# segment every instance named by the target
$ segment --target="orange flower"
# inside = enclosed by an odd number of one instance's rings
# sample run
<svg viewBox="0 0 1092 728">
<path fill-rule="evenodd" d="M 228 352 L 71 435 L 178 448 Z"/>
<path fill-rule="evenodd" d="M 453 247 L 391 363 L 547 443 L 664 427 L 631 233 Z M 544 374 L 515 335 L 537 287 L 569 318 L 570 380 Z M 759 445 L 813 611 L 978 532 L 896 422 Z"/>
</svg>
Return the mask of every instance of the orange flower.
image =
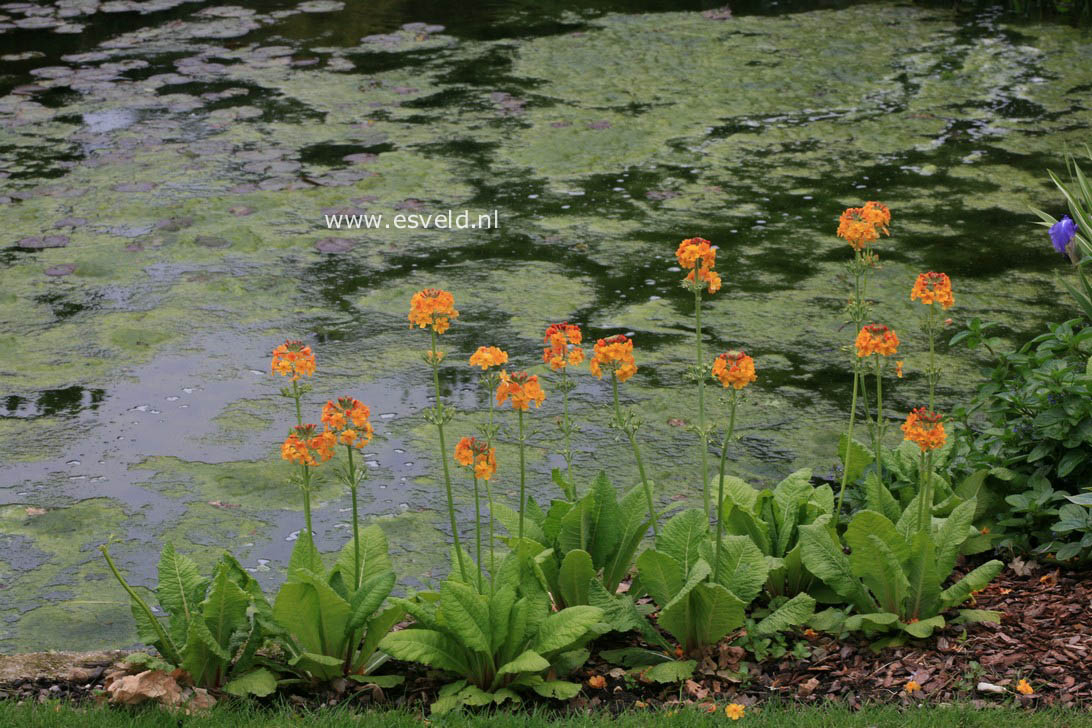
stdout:
<svg viewBox="0 0 1092 728">
<path fill-rule="evenodd" d="M 917 443 L 922 451 L 933 450 L 942 447 L 946 440 L 946 435 L 943 427 L 941 415 L 921 407 L 912 411 L 901 428 L 905 435 L 904 439 Z"/>
<path fill-rule="evenodd" d="M 897 360 L 896 363 L 896 376 L 899 378 L 903 378 L 903 364 L 904 364 L 903 360 Z"/>
<path fill-rule="evenodd" d="M 722 282 L 720 277 L 715 271 L 703 267 L 698 272 L 698 277 L 708 288 L 709 293 L 715 293 L 720 289 Z M 695 271 L 691 270 L 686 279 L 686 282 L 693 284 L 695 277 Z"/>
<path fill-rule="evenodd" d="M 733 387 L 737 390 L 741 390 L 750 383 L 756 381 L 757 377 L 755 371 L 753 359 L 742 351 L 732 353 L 723 353 L 716 358 L 712 367 L 712 375 L 721 381 L 724 388 Z"/>
<path fill-rule="evenodd" d="M 582 341 L 582 334 L 579 326 L 566 322 L 559 324 L 553 324 L 545 330 L 544 342 L 549 345 L 543 350 L 543 361 L 549 364 L 552 370 L 557 371 L 565 368 L 569 365 L 576 366 L 583 362 L 585 355 L 580 345 Z"/>
<path fill-rule="evenodd" d="M 463 437 L 455 447 L 454 458 L 457 463 L 465 467 L 473 467 L 475 477 L 484 480 L 489 480 L 496 471 L 497 467 L 495 456 L 495 448 L 489 447 L 488 443 L 480 441 L 472 437 Z"/>
<path fill-rule="evenodd" d="M 309 377 L 315 372 L 315 359 L 310 347 L 303 345 L 303 341 L 293 340 L 286 340 L 284 344 L 274 348 L 271 369 L 271 373 L 283 376 L 291 375 L 293 381 L 298 380 L 301 374 Z"/>
<path fill-rule="evenodd" d="M 715 265 L 716 250 L 711 245 L 709 241 L 699 237 L 682 240 L 676 252 L 676 256 L 680 266 L 684 269 L 692 270 L 698 267 L 705 268 L 712 269 Z"/>
<path fill-rule="evenodd" d="M 725 708 L 725 713 L 727 717 L 734 721 L 738 720 L 744 717 L 745 713 L 745 708 L 743 705 L 736 703 L 730 703 Z"/>
<path fill-rule="evenodd" d="M 301 465 L 315 466 L 330 459 L 333 455 L 333 449 L 336 444 L 336 437 L 331 431 L 325 430 L 321 433 L 317 433 L 316 424 L 306 424 L 294 427 L 282 445 L 282 458 Z"/>
<path fill-rule="evenodd" d="M 922 689 L 920 685 L 915 680 L 911 680 L 906 683 L 904 689 L 907 694 L 912 694 L 916 692 L 920 692 Z"/>
<path fill-rule="evenodd" d="M 451 319 L 457 318 L 459 314 L 454 308 L 454 302 L 453 295 L 449 292 L 438 289 L 428 288 L 414 294 L 411 300 L 411 310 L 409 314 L 411 328 L 415 325 L 421 328 L 431 327 L 438 334 L 442 334 L 448 329 Z"/>
<path fill-rule="evenodd" d="M 591 373 L 600 378 L 602 377 L 602 367 L 614 371 L 619 382 L 625 382 L 638 370 L 633 355 L 633 341 L 624 335 L 617 335 L 606 339 L 599 339 L 595 345 L 592 359 L 589 366 Z"/>
<path fill-rule="evenodd" d="M 1024 695 L 1030 695 L 1034 694 L 1034 690 L 1026 679 L 1020 679 L 1015 687 L 1017 691 Z"/>
<path fill-rule="evenodd" d="M 499 366 L 508 362 L 508 354 L 504 351 L 494 346 L 488 347 L 480 346 L 474 354 L 470 357 L 469 364 L 472 366 L 481 366 L 483 371 L 495 366 Z"/>
<path fill-rule="evenodd" d="M 930 273 L 919 274 L 910 295 L 910 300 L 920 299 L 923 304 L 930 305 L 935 302 L 941 304 L 942 308 L 946 310 L 954 304 L 954 298 L 949 277 L 945 273 L 928 272 Z"/>
<path fill-rule="evenodd" d="M 321 421 L 334 432 L 339 443 L 360 448 L 367 444 L 372 439 L 374 431 L 369 421 L 370 411 L 368 407 L 354 398 L 344 396 L 338 398 L 337 402 L 329 401 L 324 405 Z"/>
<path fill-rule="evenodd" d="M 877 240 L 880 232 L 886 235 L 890 234 L 887 226 L 891 219 L 889 208 L 879 202 L 869 201 L 861 208 L 847 208 L 840 217 L 837 236 L 845 239 L 856 250 L 861 250 Z"/>
<path fill-rule="evenodd" d="M 513 406 L 516 410 L 526 411 L 532 400 L 538 408 L 546 397 L 545 392 L 540 387 L 537 376 L 522 371 L 511 374 L 502 371 L 500 376 L 501 380 L 496 393 L 497 404 L 501 405 L 510 398 Z"/>
<path fill-rule="evenodd" d="M 587 681 L 588 686 L 594 689 L 601 689 L 605 688 L 606 684 L 605 677 L 598 675 L 594 675 L 589 677 Z"/>
<path fill-rule="evenodd" d="M 883 325 L 877 324 L 871 324 L 863 327 L 859 333 L 855 343 L 858 357 L 863 357 L 875 354 L 886 356 L 892 355 L 896 353 L 899 341 L 894 331 Z"/>
</svg>

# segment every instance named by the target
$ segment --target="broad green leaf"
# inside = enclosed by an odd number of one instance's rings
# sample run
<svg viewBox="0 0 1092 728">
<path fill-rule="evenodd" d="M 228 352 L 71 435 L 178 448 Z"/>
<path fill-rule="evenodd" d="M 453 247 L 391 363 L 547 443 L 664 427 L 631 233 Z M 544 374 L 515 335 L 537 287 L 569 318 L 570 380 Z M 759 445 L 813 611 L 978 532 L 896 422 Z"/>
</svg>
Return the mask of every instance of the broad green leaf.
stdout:
<svg viewBox="0 0 1092 728">
<path fill-rule="evenodd" d="M 876 473 L 870 473 L 864 478 L 863 489 L 865 496 L 866 508 L 870 510 L 881 514 L 893 522 L 897 522 L 901 514 L 901 509 L 898 502 L 890 492 L 884 483 L 882 483 Z"/>
<path fill-rule="evenodd" d="M 395 583 L 396 578 L 393 571 L 388 570 L 370 576 L 350 599 L 350 616 L 348 629 L 352 631 L 359 630 L 372 616 L 390 593 Z"/>
<path fill-rule="evenodd" d="M 584 637 L 594 625 L 603 619 L 603 611 L 593 606 L 574 606 L 549 615 L 539 627 L 534 649 L 540 654 L 547 657 L 552 653 L 572 646 Z"/>
<path fill-rule="evenodd" d="M 710 564 L 714 565 L 713 577 L 715 582 L 720 584 L 736 595 L 745 603 L 750 603 L 760 592 L 767 579 L 769 569 L 767 559 L 755 544 L 747 536 L 724 536 L 719 563 L 716 562 L 716 546 L 714 541 L 708 540 L 702 544 L 702 555 Z"/>
<path fill-rule="evenodd" d="M 662 604 L 658 620 L 659 625 L 673 635 L 677 641 L 689 648 L 694 646 L 695 638 L 696 613 L 691 598 L 691 593 L 698 584 L 706 580 L 712 569 L 706 561 L 699 559 L 684 585 L 674 592 L 669 601 L 657 603 Z"/>
<path fill-rule="evenodd" d="M 405 615 L 405 611 L 400 605 L 394 605 L 382 611 L 369 620 L 363 642 L 353 663 L 354 670 L 358 670 L 369 664 L 380 642 Z"/>
<path fill-rule="evenodd" d="M 846 618 L 844 624 L 845 629 L 849 631 L 857 631 L 861 630 L 872 631 L 885 631 L 898 623 L 898 615 L 887 612 L 874 612 L 872 613 L 855 614 Z"/>
<path fill-rule="evenodd" d="M 413 662 L 417 662 L 461 675 L 470 675 L 471 671 L 468 664 L 466 651 L 456 640 L 443 633 L 434 630 L 410 628 L 387 634 L 379 644 L 379 648 L 396 659 Z"/>
<path fill-rule="evenodd" d="M 990 473 L 989 469 L 980 469 L 963 478 L 955 489 L 955 493 L 965 500 L 976 500 L 976 509 L 972 521 L 976 522 L 983 518 L 989 513 L 993 512 L 997 497 L 986 485 Z"/>
<path fill-rule="evenodd" d="M 729 503 L 749 513 L 753 513 L 758 494 L 756 489 L 738 477 L 725 474 L 724 481 L 724 499 L 720 505 L 722 513 L 724 506 Z M 719 477 L 713 482 L 719 489 Z"/>
<path fill-rule="evenodd" d="M 516 600 L 516 591 L 512 585 L 504 584 L 499 587 L 489 599 L 490 645 L 490 653 L 496 653 L 510 636 L 519 641 L 523 635 L 509 635 L 512 608 Z"/>
<path fill-rule="evenodd" d="M 870 449 L 855 439 L 850 443 L 844 433 L 839 440 L 838 451 L 839 457 L 845 470 L 845 482 L 854 483 L 869 465 L 874 462 L 874 456 Z"/>
<path fill-rule="evenodd" d="M 812 617 L 816 603 L 815 599 L 807 594 L 801 592 L 759 622 L 755 627 L 754 633 L 760 636 L 771 636 L 797 626 L 803 625 Z"/>
<path fill-rule="evenodd" d="M 739 598 L 717 583 L 700 583 L 694 587 L 690 595 L 690 600 L 694 611 L 693 622 L 697 644 L 689 646 L 690 648 L 707 645 L 713 645 L 730 632 L 743 625 L 745 605 Z"/>
<path fill-rule="evenodd" d="M 697 664 L 696 660 L 676 661 L 672 660 L 654 665 L 640 672 L 643 677 L 656 683 L 679 683 L 692 677 Z"/>
<path fill-rule="evenodd" d="M 274 619 L 285 629 L 294 635 L 303 650 L 323 655 L 340 655 L 345 641 L 351 606 L 335 592 L 327 583 L 312 572 L 302 569 L 298 569 L 289 573 L 289 579 L 283 583 L 277 595 L 273 610 Z"/>
<path fill-rule="evenodd" d="M 387 675 L 354 674 L 347 676 L 349 679 L 359 683 L 376 685 L 382 688 L 388 688 L 397 686 L 403 684 L 405 680 L 405 676 L 401 675 Z"/>
<path fill-rule="evenodd" d="M 502 503 L 495 500 L 493 506 L 493 515 L 496 521 L 500 523 L 507 530 L 511 537 L 517 537 L 519 533 L 519 513 Z M 541 526 L 532 519 L 528 517 L 525 511 L 524 524 L 524 536 L 538 542 L 540 544 L 546 544 L 547 540 Z"/>
<path fill-rule="evenodd" d="M 198 605 L 204 598 L 209 583 L 202 578 L 195 562 L 187 556 L 177 553 L 171 543 L 166 543 L 163 548 L 158 566 L 158 578 L 157 597 L 160 604 L 168 613 L 182 617 L 186 626 L 194 616 Z"/>
<path fill-rule="evenodd" d="M 611 555 L 617 548 L 624 535 L 623 513 L 617 501 L 616 493 L 605 473 L 600 471 L 592 487 L 593 505 L 591 512 L 592 536 L 588 549 L 596 568 L 603 568 Z"/>
<path fill-rule="evenodd" d="M 538 694 L 544 697 L 563 700 L 567 700 L 572 698 L 579 694 L 581 688 L 581 684 L 566 681 L 554 680 L 552 681 L 546 681 L 533 686 L 533 690 Z"/>
<path fill-rule="evenodd" d="M 850 563 L 854 571 L 869 589 L 883 610 L 900 614 L 910 586 L 902 565 L 897 556 L 884 539 L 874 534 L 870 534 L 857 546 L 852 548 Z"/>
<path fill-rule="evenodd" d="M 961 546 L 973 531 L 972 524 L 977 507 L 976 501 L 972 499 L 957 506 L 941 524 L 936 535 L 936 572 L 943 580 L 951 572 L 961 551 Z"/>
<path fill-rule="evenodd" d="M 868 551 L 868 540 L 871 535 L 881 539 L 894 555 L 900 565 L 909 559 L 910 549 L 908 542 L 896 529 L 895 525 L 885 515 L 869 510 L 863 510 L 855 514 L 845 533 L 845 541 L 852 551 L 850 559 L 855 574 L 862 576 L 860 561 L 867 557 L 860 559 L 855 558 L 859 551 Z"/>
<path fill-rule="evenodd" d="M 509 615 L 508 629 L 497 653 L 497 660 L 503 664 L 521 652 L 534 634 L 528 628 L 528 613 L 531 609 L 530 601 L 526 596 L 516 600 L 511 609 Z"/>
<path fill-rule="evenodd" d="M 803 561 L 808 570 L 819 578 L 838 594 L 862 612 L 874 611 L 875 605 L 853 572 L 848 558 L 843 552 L 841 547 L 834 539 L 826 525 L 817 523 L 799 527 Z"/>
<path fill-rule="evenodd" d="M 726 532 L 733 535 L 747 536 L 764 554 L 772 555 L 774 550 L 770 526 L 760 518 L 729 503 L 722 510 L 722 515 Z"/>
<path fill-rule="evenodd" d="M 223 689 L 226 693 L 240 697 L 245 697 L 252 695 L 259 697 L 265 697 L 276 691 L 277 683 L 275 675 L 267 669 L 259 668 L 255 670 L 233 679 L 224 685 Z"/>
<path fill-rule="evenodd" d="M 700 557 L 700 544 L 707 538 L 709 530 L 708 516 L 700 509 L 689 509 L 671 518 L 664 524 L 656 541 L 657 550 L 671 557 L 681 564 L 683 578 L 687 578 L 693 565 Z"/>
<path fill-rule="evenodd" d="M 817 515 L 832 514 L 835 506 L 833 490 L 829 485 L 824 484 L 814 489 L 809 499 L 809 504 L 814 505 L 818 512 Z"/>
<path fill-rule="evenodd" d="M 652 523 L 651 519 L 643 509 L 634 517 L 626 516 L 625 527 L 622 539 L 603 570 L 603 581 L 609 591 L 614 592 L 633 564 L 635 554 Z M 623 508 L 623 513 L 628 512 Z"/>
<path fill-rule="evenodd" d="M 638 558 L 636 563 L 642 584 L 648 592 L 658 604 L 665 605 L 679 592 L 686 580 L 686 574 L 681 563 L 668 555 L 652 549 L 647 549 Z"/>
<path fill-rule="evenodd" d="M 440 610 L 444 624 L 463 645 L 471 650 L 485 654 L 492 654 L 490 635 L 492 634 L 487 597 L 479 594 L 471 587 L 460 582 L 449 580 L 443 584 L 440 594 Z"/>
<path fill-rule="evenodd" d="M 202 619 L 190 619 L 186 644 L 182 649 L 182 661 L 181 666 L 190 676 L 197 687 L 218 687 L 218 679 L 226 673 L 230 658 L 229 653 L 218 645 Z"/>
<path fill-rule="evenodd" d="M 941 605 L 945 608 L 955 607 L 962 604 L 970 597 L 972 592 L 984 589 L 1001 571 L 1004 567 L 1003 563 L 997 560 L 992 560 L 973 570 L 957 583 L 944 590 L 940 596 Z"/>
<path fill-rule="evenodd" d="M 291 555 L 287 572 L 290 578 L 293 571 L 297 569 L 305 569 L 316 574 L 324 573 L 324 568 L 321 557 L 313 542 L 311 535 L 305 530 L 300 530 Z"/>
<path fill-rule="evenodd" d="M 665 640 L 661 633 L 652 626 L 647 618 L 638 611 L 632 597 L 626 594 L 612 596 L 598 580 L 592 580 L 589 596 L 589 604 L 603 610 L 605 622 L 618 632 L 638 631 L 647 644 L 658 646 L 663 649 L 670 649 L 671 645 Z"/>
<path fill-rule="evenodd" d="M 583 648 L 558 653 L 550 660 L 550 667 L 556 675 L 563 676 L 569 674 L 587 662 L 591 655 L 590 650 Z"/>
<path fill-rule="evenodd" d="M 499 668 L 497 672 L 497 678 L 508 674 L 515 675 L 525 672 L 534 673 L 539 673 L 550 668 L 550 663 L 538 653 L 532 650 L 526 650 L 513 660 L 506 663 Z"/>
<path fill-rule="evenodd" d="M 589 585 L 595 574 L 592 557 L 585 551 L 577 549 L 568 552 L 561 565 L 558 578 L 561 595 L 566 605 L 571 606 L 588 604 Z"/>
<path fill-rule="evenodd" d="M 622 665 L 626 667 L 647 666 L 673 661 L 662 652 L 635 647 L 617 649 L 600 651 L 598 656 L 612 664 Z"/>
<path fill-rule="evenodd" d="M 937 613 L 939 608 L 940 586 L 951 569 L 941 570 L 937 565 L 936 549 L 930 536 L 920 533 L 914 535 L 912 554 L 906 573 L 910 586 L 906 607 L 902 614 L 905 619 L 915 618 L 920 619 Z"/>
<path fill-rule="evenodd" d="M 222 649 L 228 650 L 234 633 L 248 625 L 247 612 L 250 600 L 248 596 L 231 578 L 230 570 L 222 563 L 215 572 L 212 586 L 207 597 L 201 604 L 201 612 L 208 630 L 212 637 Z"/>
<path fill-rule="evenodd" d="M 339 554 L 336 565 L 349 589 L 349 593 L 355 593 L 368 580 L 382 573 L 394 570 L 389 555 L 388 542 L 384 531 L 376 524 L 360 530 L 360 543 L 361 569 L 359 582 L 354 584 L 354 566 L 355 554 L 354 541 L 350 538 Z"/>
<path fill-rule="evenodd" d="M 181 659 L 171 638 L 158 620 L 146 610 L 146 605 L 142 605 L 136 599 L 130 598 L 131 612 L 135 622 L 139 639 L 145 644 L 155 647 L 168 662 L 177 665 Z"/>
<path fill-rule="evenodd" d="M 921 639 L 931 636 L 934 630 L 945 627 L 945 618 L 939 614 L 931 617 L 917 621 L 903 624 L 902 629 L 912 636 Z"/>
<path fill-rule="evenodd" d="M 541 526 L 544 537 L 543 545 L 550 545 L 555 543 L 560 532 L 562 519 L 573 508 L 573 504 L 567 501 L 557 500 L 553 500 Z"/>
</svg>

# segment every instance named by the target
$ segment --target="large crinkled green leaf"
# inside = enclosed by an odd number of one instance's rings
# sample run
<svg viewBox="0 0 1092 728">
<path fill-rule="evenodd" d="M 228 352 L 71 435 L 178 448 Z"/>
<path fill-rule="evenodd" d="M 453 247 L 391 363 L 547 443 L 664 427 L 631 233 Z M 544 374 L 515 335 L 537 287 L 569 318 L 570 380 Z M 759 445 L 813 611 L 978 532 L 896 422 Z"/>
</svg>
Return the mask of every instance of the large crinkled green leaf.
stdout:
<svg viewBox="0 0 1092 728">
<path fill-rule="evenodd" d="M 700 545 L 708 537 L 709 527 L 708 517 L 704 511 L 697 509 L 688 509 L 668 520 L 661 529 L 656 542 L 656 549 L 676 560 L 682 566 L 684 578 L 688 576 L 693 565 L 700 557 Z"/>
<path fill-rule="evenodd" d="M 688 645 L 688 649 L 706 645 L 713 645 L 730 632 L 742 626 L 744 622 L 746 605 L 737 597 L 719 584 L 704 582 L 696 585 L 690 594 L 690 600 L 693 610 L 693 633 L 697 643 Z"/>
<path fill-rule="evenodd" d="M 585 551 L 577 549 L 568 552 L 561 564 L 558 579 L 559 587 L 564 603 L 568 606 L 580 605 L 589 603 L 589 592 L 590 584 L 595 575 L 592 556 Z"/>
<path fill-rule="evenodd" d="M 394 605 L 380 612 L 369 620 L 363 642 L 359 650 L 352 666 L 354 670 L 359 670 L 365 666 L 378 667 L 378 665 L 372 665 L 373 657 L 381 641 L 397 623 L 401 621 L 406 612 L 400 605 Z"/>
<path fill-rule="evenodd" d="M 865 630 L 866 631 L 885 631 L 898 623 L 898 615 L 888 612 L 871 612 L 851 615 L 845 619 L 844 626 L 846 630 L 851 631 Z"/>
<path fill-rule="evenodd" d="M 188 624 L 195 615 L 198 605 L 204 598 L 209 582 L 202 577 L 195 562 L 187 556 L 177 553 L 171 543 L 166 543 L 163 548 L 158 566 L 158 577 L 157 597 L 162 608 L 173 616 L 181 617 L 188 629 Z"/>
<path fill-rule="evenodd" d="M 506 584 L 500 586 L 488 600 L 490 649 L 490 653 L 495 653 L 510 636 L 510 618 L 512 609 L 516 599 L 516 593 L 514 587 Z M 522 635 L 513 635 L 516 640 L 521 639 Z"/>
<path fill-rule="evenodd" d="M 770 526 L 750 512 L 744 510 L 727 501 L 721 512 L 726 533 L 748 537 L 764 554 L 772 555 L 774 548 Z"/>
<path fill-rule="evenodd" d="M 186 643 L 181 651 L 181 666 L 191 677 L 195 685 L 202 687 L 218 687 L 219 680 L 226 674 L 231 655 L 218 644 L 209 631 L 204 621 L 195 618 L 190 620 Z"/>
<path fill-rule="evenodd" d="M 298 569 L 303 569 L 317 574 L 324 573 L 324 567 L 320 554 L 314 545 L 311 535 L 305 530 L 300 530 L 290 558 L 288 569 L 289 579 L 292 572 Z"/>
<path fill-rule="evenodd" d="M 909 581 L 897 556 L 884 539 L 874 534 L 869 534 L 861 545 L 860 549 L 854 548 L 850 558 L 851 564 L 869 589 L 882 609 L 902 615 L 903 606 L 910 589 Z"/>
<path fill-rule="evenodd" d="M 719 564 L 716 560 L 716 546 L 714 541 L 709 540 L 701 546 L 702 555 L 713 567 L 713 579 L 736 595 L 745 603 L 750 603 L 760 592 L 768 577 L 769 565 L 766 557 L 748 537 L 737 535 L 723 536 Z"/>
<path fill-rule="evenodd" d="M 294 636 L 303 650 L 323 655 L 340 655 L 347 635 L 347 627 L 350 615 L 350 605 L 333 590 L 327 583 L 312 572 L 304 569 L 297 569 L 289 573 L 289 579 L 282 585 L 274 603 L 273 614 L 275 620 L 286 630 Z"/>
<path fill-rule="evenodd" d="M 508 661 L 521 651 L 534 635 L 533 631 L 528 628 L 528 615 L 533 603 L 526 597 L 521 597 L 514 602 L 509 613 L 508 628 L 503 640 L 495 651 L 497 655 L 497 660 L 502 663 Z"/>
<path fill-rule="evenodd" d="M 642 585 L 658 604 L 664 605 L 671 601 L 679 592 L 686 580 L 686 574 L 683 570 L 682 564 L 670 556 L 653 549 L 647 549 L 638 558 L 636 564 Z"/>
<path fill-rule="evenodd" d="M 463 645 L 471 650 L 485 654 L 492 654 L 490 634 L 491 630 L 488 599 L 464 583 L 449 580 L 443 584 L 440 594 L 440 611 L 444 625 Z"/>
<path fill-rule="evenodd" d="M 756 489 L 738 477 L 725 474 L 724 481 L 724 499 L 720 505 L 722 513 L 724 506 L 729 503 L 749 513 L 753 513 L 758 493 Z M 720 485 L 719 478 L 714 482 L 719 489 Z"/>
<path fill-rule="evenodd" d="M 589 551 L 596 569 L 603 568 L 611 555 L 617 548 L 624 534 L 623 513 L 617 501 L 617 496 L 612 485 L 604 472 L 600 471 L 593 485 L 591 493 L 593 497 L 591 510 L 592 538 L 585 550 Z"/>
<path fill-rule="evenodd" d="M 494 501 L 492 508 L 493 516 L 508 532 L 511 537 L 517 537 L 519 533 L 519 524 L 520 520 L 519 513 L 502 503 Z M 525 513 L 524 520 L 524 537 L 545 545 L 547 541 L 543 528 Z"/>
<path fill-rule="evenodd" d="M 581 684 L 565 681 L 553 680 L 547 681 L 534 685 L 532 689 L 541 696 L 551 698 L 562 700 L 568 700 L 576 696 L 581 691 Z"/>
<path fill-rule="evenodd" d="M 670 646 L 658 630 L 653 627 L 647 618 L 638 611 L 632 597 L 626 594 L 617 595 L 609 593 L 600 581 L 592 580 L 589 596 L 589 604 L 603 610 L 605 622 L 618 632 L 637 631 L 648 644 L 657 646 L 669 650 Z"/>
<path fill-rule="evenodd" d="M 936 571 L 943 579 L 951 572 L 961 551 L 961 546 L 974 531 L 972 524 L 977 507 L 976 501 L 972 499 L 962 503 L 952 510 L 948 517 L 942 521 L 936 535 Z"/>
<path fill-rule="evenodd" d="M 379 642 L 379 648 L 396 659 L 417 662 L 464 676 L 471 674 L 466 651 L 455 639 L 441 632 L 433 630 L 412 628 L 389 633 Z"/>
<path fill-rule="evenodd" d="M 755 633 L 760 636 L 770 636 L 804 624 L 812 617 L 816 603 L 816 599 L 805 593 L 800 593 L 782 605 L 769 615 L 761 620 L 755 627 Z"/>
<path fill-rule="evenodd" d="M 349 592 L 354 593 L 370 579 L 380 574 L 394 570 L 389 555 L 389 547 L 385 532 L 377 524 L 361 529 L 359 546 L 361 562 L 360 580 L 354 584 L 354 569 L 355 553 L 354 540 L 350 539 L 340 551 L 335 567 L 341 572 L 343 580 L 349 587 Z"/>
<path fill-rule="evenodd" d="M 659 683 L 678 683 L 691 678 L 697 665 L 697 660 L 689 660 L 681 661 L 671 660 L 653 665 L 646 669 L 640 671 L 641 677 Z"/>
<path fill-rule="evenodd" d="M 903 624 L 901 629 L 915 638 L 923 639 L 931 636 L 934 630 L 943 628 L 945 625 L 945 620 L 943 616 L 939 615 L 934 616 Z"/>
<path fill-rule="evenodd" d="M 658 622 L 661 627 L 673 635 L 677 641 L 689 647 L 693 645 L 696 616 L 690 597 L 691 593 L 697 585 L 706 580 L 712 569 L 706 561 L 699 559 L 695 566 L 691 571 L 686 582 L 672 594 L 671 598 L 665 602 L 658 602 L 661 606 Z"/>
<path fill-rule="evenodd" d="M 803 561 L 808 570 L 819 578 L 839 595 L 862 612 L 875 612 L 875 604 L 853 572 L 848 558 L 834 539 L 827 525 L 815 523 L 799 527 Z"/>
<path fill-rule="evenodd" d="M 872 510 L 862 510 L 855 514 L 847 529 L 844 537 L 847 544 L 855 555 L 860 550 L 867 550 L 870 535 L 881 539 L 893 554 L 900 565 L 909 560 L 910 550 L 908 540 L 899 533 L 894 524 L 885 516 Z M 860 560 L 851 555 L 851 566 L 859 577 L 862 573 Z"/>
<path fill-rule="evenodd" d="M 533 673 L 540 673 L 550 668 L 550 664 L 546 659 L 536 652 L 532 650 L 526 650 L 514 659 L 501 666 L 497 671 L 497 679 L 505 675 L 517 675 L 524 672 Z"/>
<path fill-rule="evenodd" d="M 894 523 L 899 520 L 901 513 L 901 506 L 875 472 L 871 472 L 864 478 L 863 489 L 867 509 L 881 514 Z"/>
<path fill-rule="evenodd" d="M 553 653 L 573 646 L 586 636 L 593 626 L 603 620 L 603 612 L 599 608 L 585 605 L 570 607 L 549 615 L 542 623 L 538 630 L 534 648 L 539 654 L 548 657 Z"/>
<path fill-rule="evenodd" d="M 906 572 L 910 587 L 905 609 L 900 614 L 905 619 L 920 619 L 937 613 L 939 607 L 940 585 L 950 571 L 940 571 L 937 566 L 936 551 L 932 539 L 927 535 L 920 532 L 913 537 L 912 554 Z"/>
<path fill-rule="evenodd" d="M 393 589 L 396 579 L 394 572 L 388 570 L 370 576 L 350 599 L 350 618 L 348 628 L 353 631 L 358 630 L 366 623 L 381 605 Z"/>
<path fill-rule="evenodd" d="M 874 460 L 873 451 L 855 439 L 850 442 L 844 432 L 839 439 L 838 454 L 843 465 L 845 482 L 854 483 Z"/>
<path fill-rule="evenodd" d="M 265 668 L 259 668 L 233 679 L 224 685 L 223 689 L 226 693 L 240 697 L 246 697 L 250 695 L 264 697 L 274 693 L 277 687 L 277 681 L 275 675 L 269 670 Z"/>
<path fill-rule="evenodd" d="M 228 567 L 221 563 L 214 575 L 212 585 L 207 597 L 200 605 L 200 610 L 210 634 L 223 650 L 228 650 L 234 633 L 248 625 L 247 611 L 250 601 L 248 594 L 233 581 Z"/>
<path fill-rule="evenodd" d="M 992 560 L 973 570 L 958 582 L 943 591 L 940 596 L 940 602 L 944 608 L 956 607 L 962 604 L 970 597 L 972 592 L 984 589 L 1001 571 L 1004 567 L 1003 563 L 997 560 Z"/>
</svg>

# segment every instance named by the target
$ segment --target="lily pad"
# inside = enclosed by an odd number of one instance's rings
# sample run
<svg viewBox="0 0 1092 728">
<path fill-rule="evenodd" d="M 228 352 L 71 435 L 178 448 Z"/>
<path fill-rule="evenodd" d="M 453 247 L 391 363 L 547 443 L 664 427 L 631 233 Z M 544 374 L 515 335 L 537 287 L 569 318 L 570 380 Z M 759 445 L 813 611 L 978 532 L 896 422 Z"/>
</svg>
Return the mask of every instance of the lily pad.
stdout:
<svg viewBox="0 0 1092 728">
<path fill-rule="evenodd" d="M 53 277 L 61 277 L 69 275 L 75 272 L 77 268 L 76 264 L 70 263 L 53 266 L 44 271 L 45 275 Z"/>
</svg>

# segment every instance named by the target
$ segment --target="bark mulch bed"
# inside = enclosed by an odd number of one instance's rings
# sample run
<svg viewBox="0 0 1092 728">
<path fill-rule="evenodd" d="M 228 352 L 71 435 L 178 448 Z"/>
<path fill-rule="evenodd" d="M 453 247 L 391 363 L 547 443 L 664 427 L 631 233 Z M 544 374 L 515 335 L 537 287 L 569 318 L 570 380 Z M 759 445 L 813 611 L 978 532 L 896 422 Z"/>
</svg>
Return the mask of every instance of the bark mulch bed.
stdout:
<svg viewBox="0 0 1092 728">
<path fill-rule="evenodd" d="M 809 658 L 786 657 L 754 664 L 741 648 L 729 646 L 729 640 L 701 655 L 694 678 L 681 684 L 666 685 L 643 681 L 639 673 L 605 663 L 597 654 L 577 675 L 585 685 L 582 694 L 567 703 L 532 699 L 564 712 L 594 709 L 616 713 L 629 708 L 671 707 L 683 704 L 711 705 L 735 701 L 749 706 L 774 697 L 807 704 L 835 700 L 856 708 L 865 703 L 943 703 L 962 701 L 982 706 L 1013 700 L 1032 705 L 1092 706 L 1092 572 L 1068 572 L 1015 558 L 993 584 L 976 596 L 975 608 L 1002 611 L 1001 623 L 948 627 L 927 640 L 874 653 L 865 641 L 855 638 L 841 642 L 825 635 L 808 633 Z M 95 653 L 44 653 L 0 657 L 0 698 L 44 700 L 61 697 L 80 702 L 100 693 L 111 666 L 127 653 L 115 651 Z M 417 665 L 391 661 L 381 671 L 386 674 L 405 674 L 405 686 L 386 690 L 342 682 L 332 689 L 290 696 L 291 701 L 312 706 L 351 700 L 355 705 L 381 704 L 425 711 L 443 682 L 442 677 Z M 1034 695 L 1021 695 L 1014 688 L 1022 677 L 1034 688 Z M 603 649 L 637 644 L 631 636 L 622 636 Z M 909 694 L 905 686 L 913 680 L 921 689 Z"/>
</svg>

